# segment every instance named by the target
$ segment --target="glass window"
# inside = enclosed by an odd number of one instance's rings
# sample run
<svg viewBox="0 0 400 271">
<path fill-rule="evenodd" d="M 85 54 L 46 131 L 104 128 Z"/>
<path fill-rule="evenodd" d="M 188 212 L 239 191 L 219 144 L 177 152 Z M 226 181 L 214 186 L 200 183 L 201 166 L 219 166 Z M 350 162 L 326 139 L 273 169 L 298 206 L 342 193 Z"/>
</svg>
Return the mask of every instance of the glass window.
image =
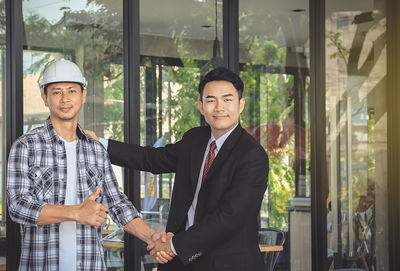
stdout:
<svg viewBox="0 0 400 271">
<path fill-rule="evenodd" d="M 326 103 L 327 158 L 329 187 L 329 194 L 326 205 L 328 226 L 327 233 L 329 263 L 332 269 L 347 268 L 360 268 L 360 270 L 389 270 L 388 261 L 388 220 L 387 197 L 387 123 L 386 68 L 387 64 L 386 47 L 386 1 L 381 0 L 361 1 L 352 1 L 352 5 L 340 4 L 336 1 L 328 0 L 326 4 Z"/>
<path fill-rule="evenodd" d="M 41 98 L 38 83 L 40 75 L 44 68 L 45 64 L 52 60 L 63 58 L 76 62 L 83 72 L 88 82 L 86 103 L 81 110 L 79 118 L 80 125 L 86 129 L 93 130 L 99 136 L 123 141 L 123 107 L 124 103 L 123 86 L 123 41 L 122 0 L 99 1 L 67 0 L 63 1 L 23 0 L 24 39 L 23 64 L 24 79 L 23 83 L 24 87 L 24 133 L 43 124 L 49 114 Z M 106 263 L 109 269 L 123 269 L 123 234 L 112 221 L 105 226 L 103 230 Z M 123 191 L 122 174 L 121 168 L 113 167 L 121 189 Z"/>
<path fill-rule="evenodd" d="M 161 146 L 178 141 L 186 131 L 202 123 L 197 105 L 199 99 L 198 86 L 200 78 L 213 68 L 222 65 L 222 1 L 195 1 L 175 0 L 171 1 L 143 0 L 140 4 L 140 53 L 141 57 L 140 76 L 140 102 L 141 106 L 140 111 L 141 145 Z M 149 173 L 143 172 L 141 176 L 141 184 L 142 211 L 145 221 L 156 230 L 165 230 L 174 178 L 173 174 L 163 174 L 155 176 Z M 151 270 L 158 265 L 147 252 L 143 243 L 142 270 Z"/>
<path fill-rule="evenodd" d="M 310 160 L 309 95 L 309 15 L 307 2 L 291 1 L 268 1 L 253 0 L 239 2 L 239 59 L 240 73 L 245 85 L 244 96 L 246 103 L 241 119 L 242 126 L 263 146 L 268 153 L 270 161 L 269 184 L 260 211 L 260 246 L 265 247 L 265 261 L 269 266 L 271 254 L 281 253 L 274 270 L 311 270 L 311 223 L 310 178 L 309 164 Z M 286 241 L 281 237 L 266 242 L 266 234 L 277 230 L 285 235 Z M 269 251 L 273 245 L 283 245 L 283 251 Z"/>
<path fill-rule="evenodd" d="M 5 81 L 6 75 L 5 77 L 6 51 L 6 25 L 5 4 L 5 0 L 0 0 L 0 84 L 0 144 L 0 270 L 5 270 L 6 266 L 6 173 L 6 168 L 5 145 L 5 129 L 4 125 L 5 107 L 5 87 L 6 83 Z"/>
</svg>

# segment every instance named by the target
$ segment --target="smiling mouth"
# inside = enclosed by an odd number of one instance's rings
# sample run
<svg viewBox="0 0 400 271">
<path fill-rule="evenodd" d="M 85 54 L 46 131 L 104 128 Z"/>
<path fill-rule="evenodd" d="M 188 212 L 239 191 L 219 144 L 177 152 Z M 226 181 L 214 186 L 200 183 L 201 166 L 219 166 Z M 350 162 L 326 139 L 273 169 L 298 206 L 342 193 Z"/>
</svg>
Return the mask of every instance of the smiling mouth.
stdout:
<svg viewBox="0 0 400 271">
<path fill-rule="evenodd" d="M 228 116 L 226 115 L 221 116 L 217 115 L 219 116 L 212 116 L 216 119 L 221 119 L 228 118 Z"/>
<path fill-rule="evenodd" d="M 69 110 L 73 108 L 71 107 L 61 107 L 60 110 L 65 113 L 69 111 Z"/>
</svg>

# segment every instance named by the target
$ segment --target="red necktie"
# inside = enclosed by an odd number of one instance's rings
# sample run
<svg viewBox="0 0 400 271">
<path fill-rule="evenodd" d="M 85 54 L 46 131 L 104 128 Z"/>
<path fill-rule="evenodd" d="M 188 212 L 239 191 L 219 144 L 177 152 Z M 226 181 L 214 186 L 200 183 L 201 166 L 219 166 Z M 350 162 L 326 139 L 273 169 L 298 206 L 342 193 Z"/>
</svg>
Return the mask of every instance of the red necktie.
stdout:
<svg viewBox="0 0 400 271">
<path fill-rule="evenodd" d="M 202 182 L 204 181 L 214 160 L 215 156 L 215 154 L 214 152 L 216 148 L 216 143 L 214 139 L 210 145 L 209 153 L 208 154 L 206 158 L 203 171 Z"/>
<path fill-rule="evenodd" d="M 210 144 L 210 148 L 206 158 L 203 171 L 202 182 L 203 183 L 206 177 L 213 162 L 215 157 L 215 153 L 214 152 L 216 148 L 216 144 L 215 140 Z M 195 224 L 196 223 L 197 213 L 197 206 L 196 206 L 193 223 Z"/>
</svg>

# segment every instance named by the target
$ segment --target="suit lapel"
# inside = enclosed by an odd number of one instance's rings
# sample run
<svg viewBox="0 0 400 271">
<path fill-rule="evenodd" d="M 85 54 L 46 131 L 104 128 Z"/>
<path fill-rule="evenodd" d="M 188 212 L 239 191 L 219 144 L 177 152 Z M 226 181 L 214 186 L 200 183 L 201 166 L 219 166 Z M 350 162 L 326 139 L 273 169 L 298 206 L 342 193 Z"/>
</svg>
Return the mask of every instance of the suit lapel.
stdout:
<svg viewBox="0 0 400 271">
<path fill-rule="evenodd" d="M 197 184 L 201 167 L 208 141 L 210 137 L 211 133 L 210 129 L 205 129 L 205 133 L 201 134 L 199 140 L 194 144 L 196 144 L 194 148 L 192 149 L 191 154 L 190 164 L 191 168 L 191 181 L 194 192 L 196 189 Z"/>
<path fill-rule="evenodd" d="M 230 154 L 232 149 L 234 148 L 241 135 L 243 131 L 242 126 L 241 128 L 240 122 L 238 125 L 232 132 L 228 137 L 222 146 L 221 150 L 219 150 L 217 155 L 204 181 L 205 183 L 210 177 L 215 171 L 215 170 L 219 168 Z"/>
</svg>

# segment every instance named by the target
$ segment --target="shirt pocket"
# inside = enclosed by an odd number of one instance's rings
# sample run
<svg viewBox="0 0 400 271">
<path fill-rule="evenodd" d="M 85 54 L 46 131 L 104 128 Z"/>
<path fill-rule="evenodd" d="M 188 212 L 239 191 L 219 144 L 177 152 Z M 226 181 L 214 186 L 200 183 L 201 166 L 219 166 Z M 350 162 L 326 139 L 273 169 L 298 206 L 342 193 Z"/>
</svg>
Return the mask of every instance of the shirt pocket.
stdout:
<svg viewBox="0 0 400 271">
<path fill-rule="evenodd" d="M 103 174 L 94 166 L 90 166 L 92 167 L 87 167 L 87 183 L 88 195 L 90 195 L 94 192 L 95 192 L 97 186 L 99 186 L 101 189 L 100 194 L 97 201 L 101 201 L 101 197 L 103 193 L 102 188 L 103 178 Z"/>
<path fill-rule="evenodd" d="M 32 180 L 33 180 L 34 184 L 34 193 L 38 200 L 40 201 L 44 201 L 48 203 L 53 203 L 54 199 L 54 186 L 53 169 L 51 168 L 46 168 L 35 166 L 36 167 L 32 167 L 29 171 L 29 175 Z"/>
</svg>

